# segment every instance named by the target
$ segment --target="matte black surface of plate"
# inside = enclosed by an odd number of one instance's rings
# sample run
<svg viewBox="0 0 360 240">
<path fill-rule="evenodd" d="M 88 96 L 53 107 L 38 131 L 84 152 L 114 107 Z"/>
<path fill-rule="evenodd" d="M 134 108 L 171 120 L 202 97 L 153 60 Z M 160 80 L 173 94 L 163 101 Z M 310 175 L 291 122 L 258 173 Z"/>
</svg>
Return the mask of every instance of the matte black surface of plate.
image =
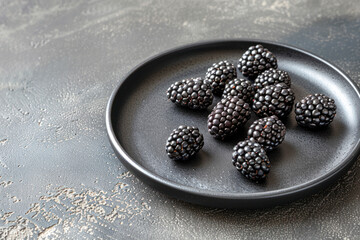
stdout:
<svg viewBox="0 0 360 240">
<path fill-rule="evenodd" d="M 170 50 L 142 63 L 128 74 L 113 93 L 107 106 L 106 121 L 110 141 L 116 154 L 125 166 L 146 183 L 174 197 L 190 202 L 208 206 L 228 208 L 255 208 L 266 207 L 285 203 L 315 192 L 325 187 L 342 174 L 353 162 L 359 154 L 360 102 L 359 89 L 347 76 L 334 66 L 317 56 L 296 48 L 276 43 L 247 40 L 234 40 L 201 43 Z M 337 106 L 337 114 L 332 124 L 324 130 L 313 131 L 298 127 L 292 112 L 284 122 L 287 128 L 287 133 L 284 141 L 279 148 L 268 154 L 272 165 L 271 171 L 264 183 L 258 184 L 245 179 L 231 163 L 232 147 L 246 137 L 246 130 L 257 117 L 253 114 L 251 119 L 238 135 L 226 141 L 215 140 L 207 131 L 207 117 L 213 107 L 220 99 L 215 96 L 213 105 L 204 111 L 196 111 L 179 107 L 168 100 L 166 96 L 166 90 L 173 82 L 192 77 L 204 77 L 206 70 L 213 63 L 222 60 L 229 60 L 235 64 L 248 47 L 258 43 L 262 44 L 276 55 L 278 62 L 278 68 L 289 72 L 292 79 L 292 88 L 296 95 L 296 101 L 311 93 L 322 93 L 334 99 Z M 165 151 L 165 143 L 171 131 L 180 125 L 196 125 L 204 135 L 205 145 L 195 158 L 188 162 L 176 162 L 169 159 Z"/>
</svg>

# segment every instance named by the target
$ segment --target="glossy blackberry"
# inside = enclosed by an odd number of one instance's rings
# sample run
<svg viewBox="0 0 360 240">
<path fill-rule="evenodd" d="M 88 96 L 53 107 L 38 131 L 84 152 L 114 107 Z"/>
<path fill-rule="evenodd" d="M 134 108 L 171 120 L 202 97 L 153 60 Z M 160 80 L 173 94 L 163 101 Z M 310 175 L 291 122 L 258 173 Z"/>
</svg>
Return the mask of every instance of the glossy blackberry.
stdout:
<svg viewBox="0 0 360 240">
<path fill-rule="evenodd" d="M 252 99 L 255 93 L 255 90 L 253 85 L 249 80 L 241 79 L 233 79 L 235 80 L 231 80 L 226 84 L 222 97 L 225 98 L 228 96 L 236 96 L 242 99 L 246 102 L 251 102 Z"/>
<path fill-rule="evenodd" d="M 168 139 L 166 145 L 166 151 L 169 158 L 176 160 L 186 160 L 197 153 L 204 145 L 204 140 L 203 136 L 199 131 L 198 127 L 194 127 L 181 125 L 176 129 L 173 130 Z"/>
<path fill-rule="evenodd" d="M 249 139 L 257 142 L 262 145 L 265 151 L 270 151 L 277 147 L 284 139 L 286 131 L 285 125 L 279 120 L 277 116 L 273 115 L 274 116 L 262 118 L 257 120 L 250 126 L 247 134 Z"/>
<path fill-rule="evenodd" d="M 247 77 L 254 79 L 262 72 L 268 69 L 272 68 L 276 69 L 277 67 L 277 60 L 273 53 L 268 50 L 261 45 L 257 45 L 255 46 L 251 46 L 242 56 L 239 60 L 237 67 L 242 74 Z"/>
<path fill-rule="evenodd" d="M 205 82 L 202 78 L 193 78 L 189 79 L 185 79 L 177 82 L 171 85 L 167 92 L 167 97 L 173 102 L 178 105 L 187 107 L 193 109 L 204 109 L 211 105 L 213 100 L 213 96 L 212 91 L 210 84 Z"/>
<path fill-rule="evenodd" d="M 336 114 L 336 106 L 334 100 L 322 94 L 316 94 L 312 95 L 308 95 L 295 104 L 295 116 L 296 120 L 300 126 L 308 127 L 313 128 L 323 127 L 329 125 L 333 120 Z"/>
<path fill-rule="evenodd" d="M 291 85 L 291 79 L 289 75 L 286 71 L 270 68 L 269 70 L 266 70 L 257 77 L 254 82 L 255 89 L 259 89 L 264 87 L 268 85 L 274 85 L 280 83 L 285 83 L 290 89 Z"/>
<path fill-rule="evenodd" d="M 225 60 L 223 61 L 218 62 L 220 63 L 215 63 L 207 70 L 205 78 L 211 85 L 213 89 L 213 93 L 218 95 L 222 94 L 225 87 L 226 81 L 234 79 L 237 75 L 236 70 L 233 64 Z"/>
<path fill-rule="evenodd" d="M 254 96 L 252 107 L 253 110 L 258 116 L 263 117 L 275 115 L 281 118 L 287 116 L 291 112 L 294 102 L 295 97 L 293 91 L 284 83 L 273 85 L 269 85 L 257 90 L 256 94 Z"/>
<path fill-rule="evenodd" d="M 243 100 L 236 97 L 228 97 L 222 99 L 214 108 L 208 117 L 208 130 L 211 135 L 214 135 L 215 138 L 224 139 L 224 138 L 233 134 L 250 119 L 251 115 L 250 105 Z"/>
<path fill-rule="evenodd" d="M 265 178 L 270 171 L 271 164 L 267 155 L 265 151 L 259 143 L 250 140 L 246 140 L 238 143 L 233 149 L 234 151 L 232 155 L 232 162 L 235 167 L 239 171 L 247 178 L 253 180 L 260 180 Z"/>
</svg>

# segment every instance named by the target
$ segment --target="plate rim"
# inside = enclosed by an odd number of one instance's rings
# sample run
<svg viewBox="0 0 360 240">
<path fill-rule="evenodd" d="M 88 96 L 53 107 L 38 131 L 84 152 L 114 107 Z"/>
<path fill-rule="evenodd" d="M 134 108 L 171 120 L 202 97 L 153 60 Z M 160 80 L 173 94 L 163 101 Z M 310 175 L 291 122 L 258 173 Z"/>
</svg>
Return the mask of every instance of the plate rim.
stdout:
<svg viewBox="0 0 360 240">
<path fill-rule="evenodd" d="M 230 193 L 213 191 L 204 189 L 200 189 L 184 185 L 174 182 L 167 178 L 162 177 L 138 164 L 124 149 L 119 142 L 115 134 L 112 123 L 112 115 L 113 107 L 117 94 L 127 78 L 138 71 L 142 67 L 156 60 L 171 54 L 182 51 L 207 45 L 246 42 L 250 42 L 267 45 L 268 44 L 275 45 L 279 47 L 288 48 L 316 59 L 334 70 L 342 76 L 351 86 L 355 91 L 360 100 L 360 89 L 355 82 L 336 65 L 308 51 L 297 47 L 282 43 L 271 41 L 256 39 L 237 38 L 235 39 L 220 39 L 207 41 L 203 41 L 187 44 L 169 49 L 161 52 L 150 57 L 138 64 L 127 73 L 118 83 L 116 87 L 111 94 L 106 107 L 106 117 L 105 117 L 107 133 L 112 147 L 124 165 L 137 176 L 140 174 L 155 182 L 159 183 L 164 187 L 189 194 L 196 197 L 214 198 L 226 200 L 257 200 L 275 198 L 296 195 L 302 192 L 306 192 L 323 184 L 328 182 L 354 163 L 360 154 L 360 137 L 352 151 L 341 163 L 337 165 L 325 174 L 304 183 L 290 187 L 262 192 L 248 193 Z"/>
</svg>

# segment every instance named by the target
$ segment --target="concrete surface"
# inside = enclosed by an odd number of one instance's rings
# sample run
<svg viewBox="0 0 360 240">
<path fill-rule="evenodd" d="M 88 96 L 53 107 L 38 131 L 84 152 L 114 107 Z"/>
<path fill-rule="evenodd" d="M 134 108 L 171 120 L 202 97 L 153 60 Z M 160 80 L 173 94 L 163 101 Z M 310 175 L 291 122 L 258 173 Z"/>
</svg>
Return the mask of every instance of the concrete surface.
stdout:
<svg viewBox="0 0 360 240">
<path fill-rule="evenodd" d="M 116 1 L 56 0 L 0 0 L 0 231 L 0 239 L 195 239 L 358 239 L 360 235 L 360 179 L 359 160 L 335 185 L 313 196 L 288 205 L 265 210 L 246 210 L 240 211 L 204 208 L 172 199 L 146 186 L 129 173 L 114 155 L 106 135 L 104 116 L 106 103 L 112 90 L 129 70 L 148 57 L 173 47 L 204 40 L 239 38 L 255 38 L 282 42 L 305 49 L 318 55 L 337 65 L 359 84 L 360 70 L 360 5 L 358 1 L 291 0 L 194 1 L 156 0 L 152 1 L 128 0 Z"/>
</svg>

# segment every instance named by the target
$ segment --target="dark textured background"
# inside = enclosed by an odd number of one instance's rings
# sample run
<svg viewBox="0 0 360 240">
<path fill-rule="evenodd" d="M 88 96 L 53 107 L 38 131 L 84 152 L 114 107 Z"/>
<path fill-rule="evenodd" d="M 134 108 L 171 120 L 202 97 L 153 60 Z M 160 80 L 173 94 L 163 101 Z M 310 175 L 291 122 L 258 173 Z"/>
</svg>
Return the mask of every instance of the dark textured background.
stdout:
<svg viewBox="0 0 360 240">
<path fill-rule="evenodd" d="M 360 75 L 360 5 L 357 0 L 343 1 L 289 1 L 183 1 L 97 1 L 1 0 L 0 5 L 0 239 L 31 238 L 92 239 L 96 238 L 115 239 L 163 238 L 168 239 L 201 238 L 207 239 L 262 238 L 287 239 L 357 239 L 360 234 L 360 190 L 359 161 L 333 186 L 313 196 L 288 205 L 265 210 L 244 210 L 240 211 L 205 208 L 177 201 L 155 191 L 143 184 L 127 171 L 114 155 L 106 135 L 104 116 L 106 103 L 112 90 L 129 70 L 148 57 L 173 47 L 204 40 L 239 38 L 255 38 L 282 42 L 308 50 L 334 63 L 358 83 Z"/>
</svg>

